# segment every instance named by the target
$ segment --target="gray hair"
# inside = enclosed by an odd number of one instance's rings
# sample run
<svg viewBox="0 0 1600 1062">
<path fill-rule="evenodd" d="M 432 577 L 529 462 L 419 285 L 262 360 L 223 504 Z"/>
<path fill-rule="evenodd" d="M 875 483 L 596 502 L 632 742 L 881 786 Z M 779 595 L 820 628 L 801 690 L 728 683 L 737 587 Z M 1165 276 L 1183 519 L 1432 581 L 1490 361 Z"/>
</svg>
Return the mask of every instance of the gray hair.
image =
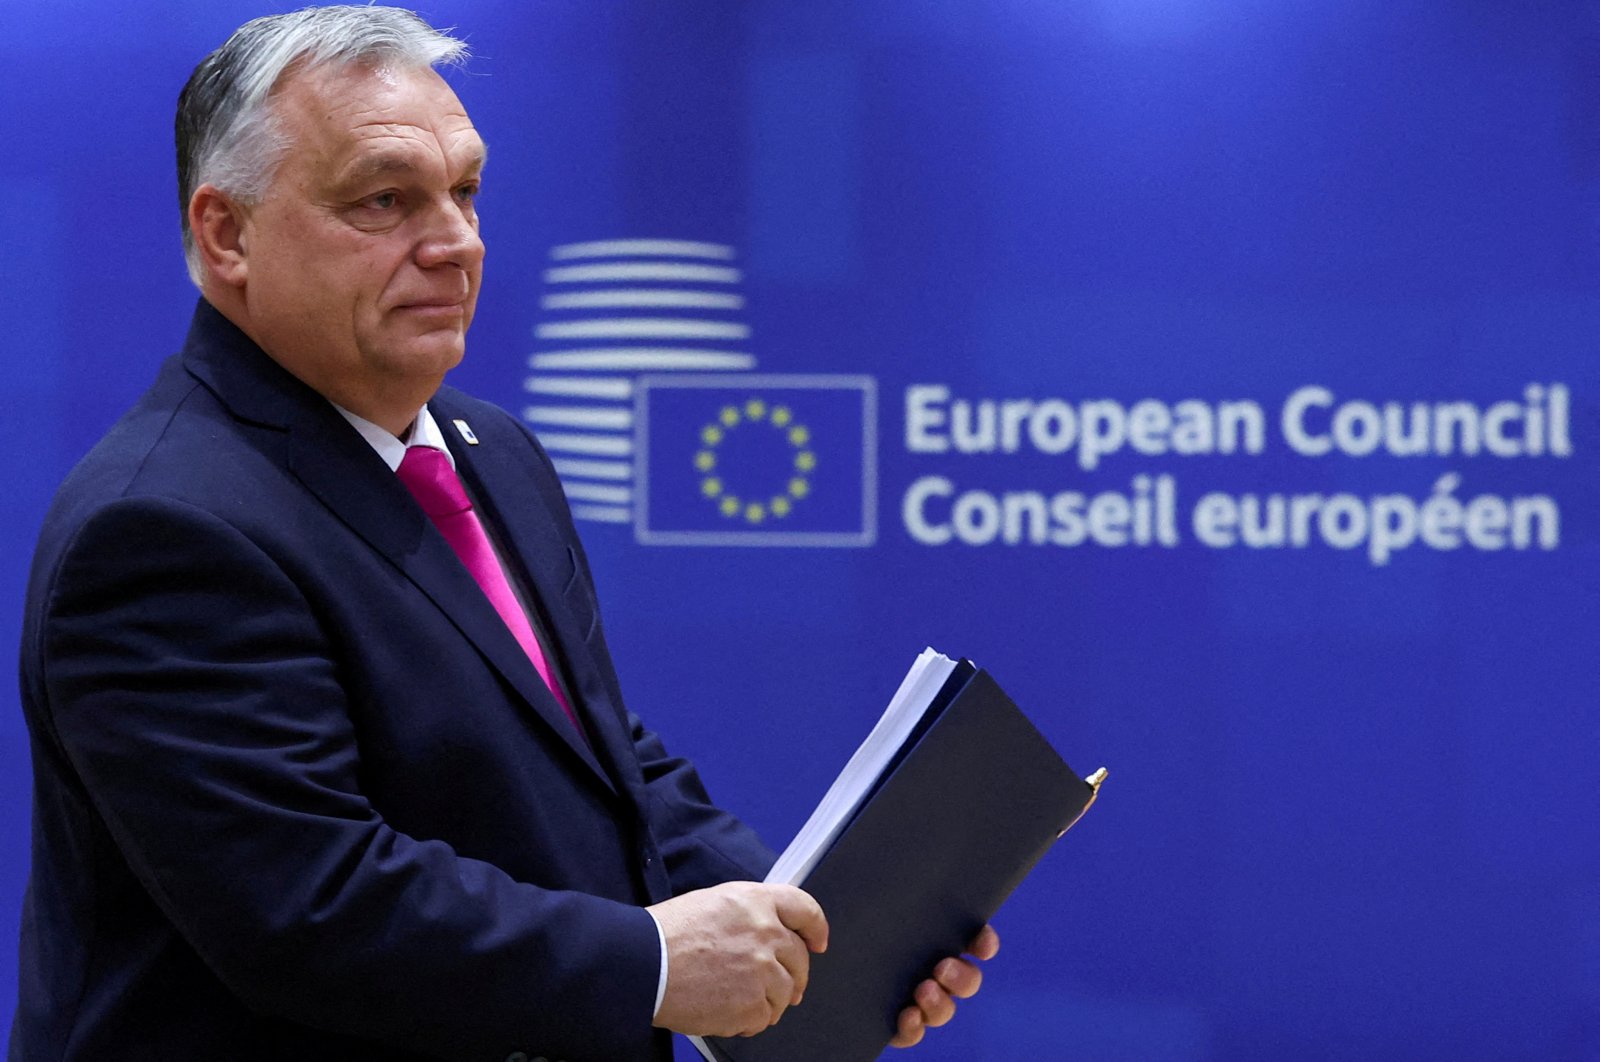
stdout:
<svg viewBox="0 0 1600 1062">
<path fill-rule="evenodd" d="M 188 219 L 188 204 L 196 189 L 207 182 L 244 203 L 260 202 L 288 145 L 269 106 L 271 94 L 292 66 L 298 71 L 360 63 L 386 63 L 408 68 L 422 68 L 463 62 L 469 52 L 464 42 L 428 25 L 418 14 L 398 8 L 348 5 L 310 8 L 248 21 L 195 68 L 179 98 L 175 127 L 182 236 L 189 274 L 198 287 L 202 279 L 201 263 Z"/>
</svg>

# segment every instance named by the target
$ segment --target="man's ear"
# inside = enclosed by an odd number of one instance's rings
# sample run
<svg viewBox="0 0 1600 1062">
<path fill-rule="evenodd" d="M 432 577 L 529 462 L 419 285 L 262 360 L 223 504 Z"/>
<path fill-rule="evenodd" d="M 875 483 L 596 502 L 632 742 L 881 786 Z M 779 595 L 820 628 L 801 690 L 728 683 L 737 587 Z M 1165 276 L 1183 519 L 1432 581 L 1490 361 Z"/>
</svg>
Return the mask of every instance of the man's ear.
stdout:
<svg viewBox="0 0 1600 1062">
<path fill-rule="evenodd" d="M 189 202 L 188 215 L 193 242 L 206 271 L 218 282 L 226 286 L 240 288 L 244 286 L 248 274 L 246 220 L 244 207 L 212 184 L 203 184 L 193 194 Z"/>
</svg>

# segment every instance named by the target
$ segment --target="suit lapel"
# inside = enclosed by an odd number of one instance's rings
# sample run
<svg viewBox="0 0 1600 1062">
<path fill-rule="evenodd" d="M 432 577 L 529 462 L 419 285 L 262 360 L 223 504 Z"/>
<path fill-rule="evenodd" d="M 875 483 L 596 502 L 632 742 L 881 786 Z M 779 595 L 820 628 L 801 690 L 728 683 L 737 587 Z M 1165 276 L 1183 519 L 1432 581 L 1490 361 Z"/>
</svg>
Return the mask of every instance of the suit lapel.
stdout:
<svg viewBox="0 0 1600 1062">
<path fill-rule="evenodd" d="M 398 478 L 394 476 L 371 449 L 330 406 L 330 418 L 302 421 L 294 432 L 290 453 L 291 471 L 353 530 L 386 555 L 422 590 L 516 691 L 533 711 L 608 788 L 615 789 L 583 737 L 577 733 L 504 622 L 442 535 L 432 526 Z M 384 475 L 373 475 L 373 462 Z"/>
<path fill-rule="evenodd" d="M 442 535 L 435 529 L 397 476 L 325 399 L 277 365 L 221 315 L 202 300 L 185 349 L 185 365 L 240 418 L 287 432 L 286 462 L 290 472 L 357 535 L 397 566 L 440 610 L 606 789 L 616 789 L 587 743 L 576 732 L 511 633 Z"/>
<path fill-rule="evenodd" d="M 587 642 L 588 631 L 580 628 L 576 614 L 566 601 L 570 580 L 575 577 L 576 560 L 551 504 L 563 504 L 547 497 L 527 475 L 525 453 L 528 443 L 520 436 L 501 433 L 497 425 L 473 426 L 482 433 L 479 445 L 464 445 L 451 420 L 448 406 L 437 399 L 431 405 L 482 518 L 491 522 L 509 548 L 508 565 L 521 567 L 519 573 L 542 605 L 545 630 L 574 690 L 574 709 L 580 713 L 592 742 L 613 772 L 631 756 L 632 743 L 619 705 L 615 705 Z"/>
</svg>

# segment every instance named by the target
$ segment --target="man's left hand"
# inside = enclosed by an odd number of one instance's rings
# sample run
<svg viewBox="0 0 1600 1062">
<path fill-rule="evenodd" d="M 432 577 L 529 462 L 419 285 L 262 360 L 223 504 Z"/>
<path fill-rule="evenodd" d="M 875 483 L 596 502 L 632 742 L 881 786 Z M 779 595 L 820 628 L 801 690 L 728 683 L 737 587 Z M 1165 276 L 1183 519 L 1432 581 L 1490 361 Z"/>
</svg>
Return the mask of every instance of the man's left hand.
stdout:
<svg viewBox="0 0 1600 1062">
<path fill-rule="evenodd" d="M 970 998 L 978 991 L 982 980 L 982 971 L 978 965 L 958 957 L 949 957 L 937 963 L 932 977 L 920 983 L 913 994 L 914 1002 L 900 1013 L 897 1032 L 890 1042 L 894 1047 L 910 1047 L 921 1041 L 926 1028 L 941 1026 L 950 1020 L 955 1011 L 955 998 Z M 979 960 L 989 960 L 999 951 L 999 938 L 992 926 L 986 925 L 967 948 L 965 953 Z"/>
</svg>

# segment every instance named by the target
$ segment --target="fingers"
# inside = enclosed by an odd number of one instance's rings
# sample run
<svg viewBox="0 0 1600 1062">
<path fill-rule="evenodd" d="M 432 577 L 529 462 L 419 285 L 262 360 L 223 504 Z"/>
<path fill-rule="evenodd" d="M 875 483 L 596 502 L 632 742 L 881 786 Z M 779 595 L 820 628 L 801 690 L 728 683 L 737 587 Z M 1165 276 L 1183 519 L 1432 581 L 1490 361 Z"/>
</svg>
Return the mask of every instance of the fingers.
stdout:
<svg viewBox="0 0 1600 1062">
<path fill-rule="evenodd" d="M 941 961 L 934 969 L 934 979 L 951 997 L 963 999 L 970 998 L 978 992 L 982 982 L 982 970 L 974 964 L 958 958 L 951 957 Z"/>
<path fill-rule="evenodd" d="M 774 956 L 788 975 L 790 991 L 784 1001 L 785 1005 L 794 1005 L 801 1001 L 809 981 L 809 953 L 802 939 L 793 933 L 787 933 L 785 941 L 774 949 Z"/>
<path fill-rule="evenodd" d="M 950 1021 L 955 1014 L 956 1004 L 949 994 L 936 981 L 929 979 L 920 983 L 914 993 L 914 1002 L 921 1013 L 923 1025 L 930 1028 L 942 1026 Z"/>
<path fill-rule="evenodd" d="M 991 959 L 998 953 L 1000 945 L 998 934 L 991 925 L 986 924 L 966 950 L 966 954 L 985 961 Z"/>
<path fill-rule="evenodd" d="M 898 1018 L 896 1034 L 890 1040 L 890 1046 L 901 1048 L 914 1046 L 922 1040 L 924 1033 L 924 1025 L 920 1010 L 914 1006 L 903 1009 Z"/>
<path fill-rule="evenodd" d="M 781 972 L 774 975 L 765 985 L 768 1012 L 763 1016 L 759 1016 L 754 1024 L 745 1030 L 742 1035 L 753 1035 L 777 1023 L 785 1011 L 794 1001 L 794 981 Z"/>
<path fill-rule="evenodd" d="M 927 1029 L 944 1025 L 954 1017 L 957 999 L 970 998 L 978 992 L 982 983 L 982 972 L 976 963 L 955 957 L 948 957 L 934 967 L 933 977 L 918 984 L 913 996 L 914 1005 L 903 1009 L 898 1016 L 896 1033 L 890 1041 L 891 1046 L 903 1048 L 913 1046 L 922 1040 Z M 986 924 L 966 949 L 966 953 L 981 961 L 993 958 L 999 951 L 999 938 L 992 926 Z"/>
<path fill-rule="evenodd" d="M 799 1004 L 809 981 L 809 951 L 820 952 L 826 949 L 828 930 L 827 921 L 819 904 L 807 893 L 793 886 L 775 885 L 767 887 L 777 918 L 788 932 L 785 941 L 776 948 L 774 955 L 791 977 L 792 989 L 785 1005 Z"/>
<path fill-rule="evenodd" d="M 923 1039 L 926 1029 L 940 1026 L 951 1020 L 955 1012 L 955 1002 L 932 980 L 926 980 L 919 985 L 914 993 L 915 1005 L 902 1010 L 898 1017 L 896 1034 L 890 1039 L 890 1046 L 903 1048 L 913 1046 Z"/>
<path fill-rule="evenodd" d="M 820 905 L 807 893 L 796 887 L 784 885 L 771 885 L 775 907 L 779 918 L 784 926 L 800 936 L 812 952 L 820 953 L 826 950 L 828 937 L 828 924 Z"/>
<path fill-rule="evenodd" d="M 668 969 L 666 990 L 654 1022 L 665 1028 L 696 1035 L 754 1035 L 777 1021 L 788 1008 L 801 1000 L 809 984 L 810 952 L 826 946 L 828 923 L 812 897 L 794 887 L 732 882 L 679 896 L 651 906 L 650 911 L 666 942 Z"/>
<path fill-rule="evenodd" d="M 787 1008 L 801 1001 L 809 981 L 810 951 L 820 951 L 826 945 L 827 923 L 821 908 L 809 894 L 792 886 L 766 885 L 757 887 L 776 918 L 781 937 L 771 942 L 771 957 L 778 967 L 764 982 L 767 1012 L 761 1022 L 745 1030 L 744 1035 L 752 1035 L 778 1022 Z"/>
<path fill-rule="evenodd" d="M 901 1011 L 898 1018 L 896 1034 L 890 1040 L 891 1047 L 911 1047 L 922 1040 L 926 1030 L 946 1024 L 953 1018 L 956 1008 L 954 1000 L 935 980 L 930 979 L 919 983 L 913 995 L 914 1005 Z"/>
</svg>

